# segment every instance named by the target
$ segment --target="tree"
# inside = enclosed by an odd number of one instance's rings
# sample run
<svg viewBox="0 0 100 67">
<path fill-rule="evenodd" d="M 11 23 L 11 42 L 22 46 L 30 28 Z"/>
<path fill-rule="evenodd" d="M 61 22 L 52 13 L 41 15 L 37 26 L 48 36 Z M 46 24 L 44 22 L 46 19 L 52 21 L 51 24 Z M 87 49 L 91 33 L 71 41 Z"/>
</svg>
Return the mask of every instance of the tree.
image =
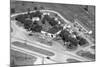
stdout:
<svg viewBox="0 0 100 67">
<path fill-rule="evenodd" d="M 75 37 L 77 38 L 78 41 L 79 39 L 79 45 L 81 46 L 85 45 L 88 41 L 82 37 L 80 36 Z"/>
</svg>

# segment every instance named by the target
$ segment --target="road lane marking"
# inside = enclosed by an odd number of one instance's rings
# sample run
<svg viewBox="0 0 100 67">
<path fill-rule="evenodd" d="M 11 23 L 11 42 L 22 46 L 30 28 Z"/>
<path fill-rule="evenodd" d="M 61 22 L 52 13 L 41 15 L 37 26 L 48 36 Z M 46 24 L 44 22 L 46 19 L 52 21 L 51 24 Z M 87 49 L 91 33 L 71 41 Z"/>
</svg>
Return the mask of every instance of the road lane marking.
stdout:
<svg viewBox="0 0 100 67">
<path fill-rule="evenodd" d="M 18 41 L 16 41 L 11 43 L 15 46 L 16 46 L 27 49 L 33 51 L 37 52 L 41 54 L 43 54 L 49 56 L 54 56 L 55 54 L 54 53 L 47 50 L 42 49 L 37 47 L 26 44 L 22 43 Z"/>
</svg>

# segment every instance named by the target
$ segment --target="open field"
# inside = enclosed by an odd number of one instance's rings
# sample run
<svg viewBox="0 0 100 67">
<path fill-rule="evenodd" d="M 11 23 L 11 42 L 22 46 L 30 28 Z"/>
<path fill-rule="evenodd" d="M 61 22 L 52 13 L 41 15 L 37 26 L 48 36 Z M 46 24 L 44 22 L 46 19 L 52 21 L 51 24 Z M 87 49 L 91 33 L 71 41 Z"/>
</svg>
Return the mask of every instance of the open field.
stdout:
<svg viewBox="0 0 100 67">
<path fill-rule="evenodd" d="M 11 61 L 11 65 L 16 65 L 14 66 L 18 65 L 16 66 L 23 65 L 33 65 L 34 63 L 37 59 L 37 57 L 26 54 L 21 52 L 17 51 L 11 49 L 11 59 L 10 57 Z"/>
</svg>

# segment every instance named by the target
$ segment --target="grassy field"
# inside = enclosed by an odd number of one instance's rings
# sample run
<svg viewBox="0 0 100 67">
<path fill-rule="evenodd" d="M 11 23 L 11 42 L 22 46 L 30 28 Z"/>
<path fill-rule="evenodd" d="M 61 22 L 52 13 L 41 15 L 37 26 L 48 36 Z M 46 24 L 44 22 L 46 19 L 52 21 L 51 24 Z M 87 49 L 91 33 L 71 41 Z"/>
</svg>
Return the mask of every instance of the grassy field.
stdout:
<svg viewBox="0 0 100 67">
<path fill-rule="evenodd" d="M 10 59 L 11 65 L 33 65 L 33 64 L 37 59 L 37 57 L 33 56 L 23 53 L 22 53 L 18 51 L 12 50 L 11 48 L 11 59 L 10 57 L 11 61 Z"/>
</svg>

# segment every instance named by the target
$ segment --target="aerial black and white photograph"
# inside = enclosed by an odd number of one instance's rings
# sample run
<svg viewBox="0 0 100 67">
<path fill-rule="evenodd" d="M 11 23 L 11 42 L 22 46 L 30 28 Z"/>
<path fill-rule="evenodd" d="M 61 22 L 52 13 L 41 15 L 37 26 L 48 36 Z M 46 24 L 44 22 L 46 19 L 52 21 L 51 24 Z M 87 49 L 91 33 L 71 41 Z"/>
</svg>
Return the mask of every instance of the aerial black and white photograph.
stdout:
<svg viewBox="0 0 100 67">
<path fill-rule="evenodd" d="M 86 5 L 76 4 L 58 3 L 42 2 L 30 1 L 12 0 L 10 0 L 10 65 L 11 67 L 22 66 L 33 66 L 37 65 L 62 64 L 68 63 L 93 62 L 95 61 L 95 22 L 95 6 L 93 5 Z"/>
</svg>

